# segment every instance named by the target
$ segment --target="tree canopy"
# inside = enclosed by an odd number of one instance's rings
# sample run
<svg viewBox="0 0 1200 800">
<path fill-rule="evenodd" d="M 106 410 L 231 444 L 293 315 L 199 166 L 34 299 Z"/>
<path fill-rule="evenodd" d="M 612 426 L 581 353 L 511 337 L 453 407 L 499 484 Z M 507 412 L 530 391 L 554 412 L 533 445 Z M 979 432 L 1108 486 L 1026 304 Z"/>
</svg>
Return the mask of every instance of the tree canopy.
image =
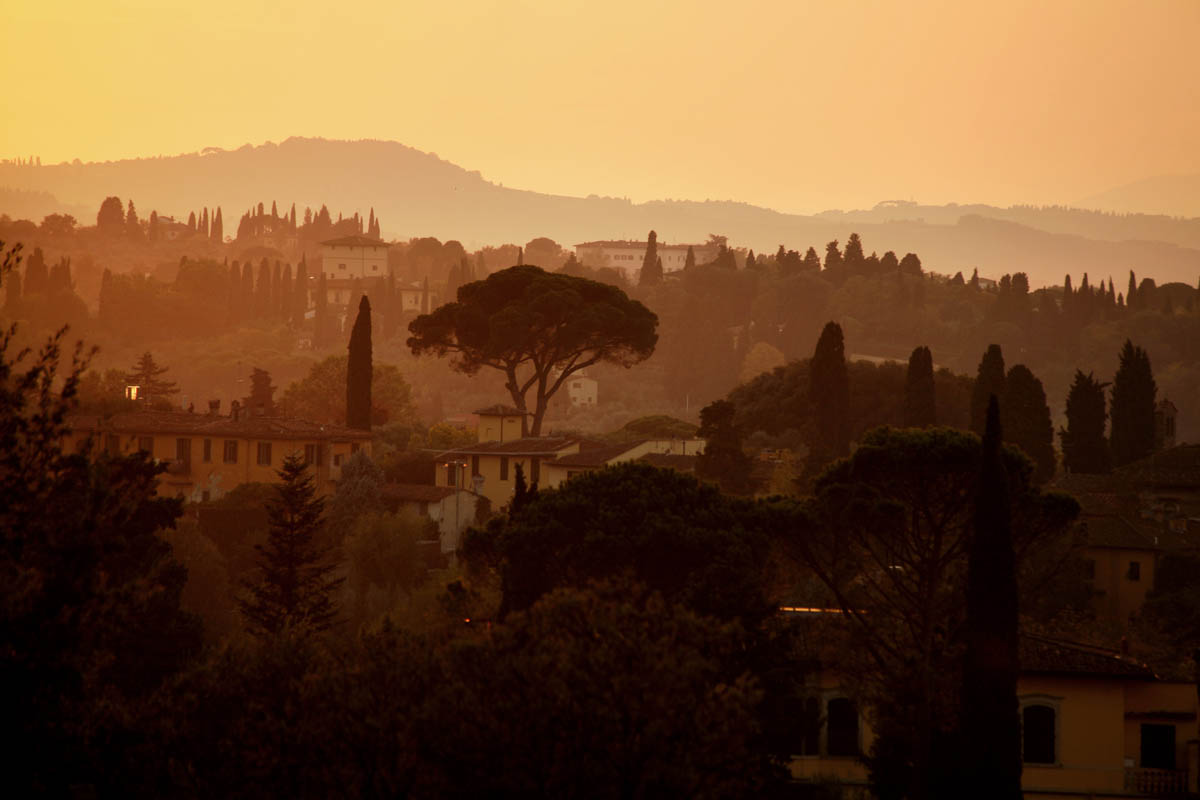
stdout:
<svg viewBox="0 0 1200 800">
<path fill-rule="evenodd" d="M 484 366 L 502 371 L 514 405 L 522 411 L 529 411 L 528 392 L 535 390 L 530 435 L 539 435 L 549 399 L 573 373 L 602 361 L 628 367 L 648 358 L 658 340 L 656 315 L 616 287 L 560 273 L 548 273 L 534 266 L 515 266 L 459 288 L 458 299 L 410 322 L 408 345 L 415 355 L 430 354 L 441 356 L 453 354 L 452 367 L 466 374 L 474 374 Z"/>
<path fill-rule="evenodd" d="M 346 395 L 348 364 L 348 356 L 330 356 L 312 366 L 306 377 L 289 385 L 278 403 L 282 413 L 316 422 L 341 425 L 346 419 Z M 396 366 L 389 364 L 373 364 L 371 384 L 372 424 L 398 423 L 413 419 L 415 415 L 410 386 Z"/>
</svg>

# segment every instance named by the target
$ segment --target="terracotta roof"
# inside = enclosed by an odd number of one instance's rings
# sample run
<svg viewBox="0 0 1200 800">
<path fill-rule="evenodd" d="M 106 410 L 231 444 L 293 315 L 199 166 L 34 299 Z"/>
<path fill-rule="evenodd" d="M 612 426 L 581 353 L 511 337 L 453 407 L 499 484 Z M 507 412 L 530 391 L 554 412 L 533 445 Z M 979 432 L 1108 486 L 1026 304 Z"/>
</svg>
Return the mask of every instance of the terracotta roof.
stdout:
<svg viewBox="0 0 1200 800">
<path fill-rule="evenodd" d="M 404 484 L 390 483 L 383 486 L 381 492 L 384 498 L 405 502 L 437 502 L 449 496 L 453 495 L 456 491 L 454 487 L 448 487 L 420 484 Z"/>
<path fill-rule="evenodd" d="M 1154 680 L 1158 677 L 1148 666 L 1108 649 L 1031 634 L 1021 634 L 1019 642 L 1019 655 L 1022 673 L 1069 675 L 1102 678 Z"/>
<path fill-rule="evenodd" d="M 1156 545 L 1124 517 L 1112 514 L 1083 514 L 1079 521 L 1079 526 L 1083 529 L 1088 546 L 1107 548 L 1147 550 L 1157 550 Z"/>
<path fill-rule="evenodd" d="M 530 416 L 529 412 L 522 411 L 512 406 L 501 404 L 496 404 L 473 412 L 474 414 L 482 416 Z"/>
<path fill-rule="evenodd" d="M 692 455 L 664 454 L 659 453 L 650 453 L 643 456 L 640 460 L 648 463 L 656 467 L 673 469 L 680 472 L 690 473 L 695 471 L 698 456 Z"/>
<path fill-rule="evenodd" d="M 599 240 L 575 244 L 574 247 L 603 247 L 626 248 L 637 248 L 644 251 L 648 245 L 648 241 L 612 240 Z M 705 243 L 683 244 L 669 244 L 658 242 L 655 247 L 659 250 L 672 250 L 676 249 L 685 250 L 690 247 L 694 249 L 717 249 L 717 245 Z"/>
<path fill-rule="evenodd" d="M 459 448 L 441 453 L 439 457 L 459 455 L 481 455 L 485 454 L 512 455 L 552 456 L 569 447 L 580 445 L 580 440 L 572 437 L 526 437 L 502 442 L 496 441 L 482 442 L 466 447 Z"/>
<path fill-rule="evenodd" d="M 323 241 L 321 243 L 322 245 L 335 246 L 360 247 L 391 247 L 387 242 L 362 235 L 354 235 Z"/>
<path fill-rule="evenodd" d="M 1113 475 L 1120 483 L 1144 486 L 1168 486 L 1200 488 L 1200 445 L 1181 445 L 1155 453 L 1148 457 L 1114 470 Z"/>
<path fill-rule="evenodd" d="M 640 440 L 623 444 L 593 448 L 583 449 L 578 453 L 561 456 L 547 463 L 548 466 L 571 467 L 598 467 L 603 466 L 642 443 Z"/>
<path fill-rule="evenodd" d="M 68 421 L 73 429 L 87 431 L 135 434 L 183 434 L 272 439 L 293 439 L 302 438 L 326 440 L 347 439 L 367 440 L 372 438 L 371 432 L 332 425 L 326 425 L 293 418 L 246 415 L 235 421 L 231 417 L 194 413 L 149 411 L 118 412 L 106 418 L 95 415 L 72 415 Z"/>
</svg>

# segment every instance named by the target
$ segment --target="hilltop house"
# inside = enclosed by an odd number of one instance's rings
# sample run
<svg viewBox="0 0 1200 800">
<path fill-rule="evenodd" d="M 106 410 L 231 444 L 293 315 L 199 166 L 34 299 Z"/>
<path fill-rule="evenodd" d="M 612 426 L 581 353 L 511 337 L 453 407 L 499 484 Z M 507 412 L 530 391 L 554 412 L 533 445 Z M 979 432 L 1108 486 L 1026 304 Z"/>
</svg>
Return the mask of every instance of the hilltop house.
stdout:
<svg viewBox="0 0 1200 800">
<path fill-rule="evenodd" d="M 314 469 L 318 494 L 332 494 L 345 459 L 362 448 L 370 455 L 372 438 L 370 432 L 288 418 L 253 415 L 239 408 L 236 402 L 230 416 L 219 415 L 215 404 L 208 414 L 139 410 L 102 417 L 94 415 L 74 415 L 68 420 L 72 430 L 65 445 L 82 453 L 90 444 L 94 451 L 121 455 L 142 451 L 166 465 L 166 471 L 159 476 L 158 495 L 181 496 L 193 503 L 217 498 L 245 482 L 278 482 L 277 472 L 286 456 L 296 454 Z"/>
<path fill-rule="evenodd" d="M 359 234 L 332 239 L 321 242 L 322 271 L 328 281 L 335 280 L 349 280 L 355 278 L 383 277 L 387 275 L 387 251 L 390 245 L 380 240 Z"/>
<path fill-rule="evenodd" d="M 623 271 L 627 278 L 637 279 L 649 243 L 645 241 L 611 240 L 601 240 L 575 244 L 576 258 L 588 267 L 612 267 Z M 687 250 L 692 247 L 696 264 L 713 261 L 717 256 L 719 248 L 716 243 L 690 244 L 669 244 L 658 242 L 655 250 L 662 260 L 664 273 L 684 269 Z"/>
</svg>

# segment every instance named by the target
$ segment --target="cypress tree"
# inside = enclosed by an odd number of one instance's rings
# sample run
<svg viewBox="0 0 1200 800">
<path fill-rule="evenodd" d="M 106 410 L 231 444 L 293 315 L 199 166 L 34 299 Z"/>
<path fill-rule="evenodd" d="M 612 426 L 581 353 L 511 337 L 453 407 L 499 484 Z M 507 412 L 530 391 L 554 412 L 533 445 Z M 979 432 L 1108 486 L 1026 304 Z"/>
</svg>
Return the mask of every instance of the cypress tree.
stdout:
<svg viewBox="0 0 1200 800">
<path fill-rule="evenodd" d="M 745 267 L 747 270 L 758 269 L 758 264 L 754 252 L 751 248 L 746 258 Z"/>
<path fill-rule="evenodd" d="M 223 243 L 223 219 L 221 207 L 218 205 L 211 227 L 211 240 L 218 243 Z"/>
<path fill-rule="evenodd" d="M 142 237 L 142 232 L 139 219 L 131 198 L 128 203 L 125 221 L 125 232 L 128 237 L 137 239 Z"/>
<path fill-rule="evenodd" d="M 964 659 L 961 715 L 964 758 L 961 771 L 971 782 L 971 796 L 995 800 L 1021 800 L 1021 734 L 1017 695 L 1018 655 L 1018 595 L 1007 480 L 1001 453 L 1000 411 L 996 396 L 990 395 L 986 409 L 982 461 L 974 513 L 974 530 L 969 546 L 965 629 L 966 651 Z"/>
<path fill-rule="evenodd" d="M 849 398 L 848 375 L 844 354 L 844 341 L 841 326 L 831 320 L 824 328 L 818 340 L 810 366 L 809 400 L 813 411 L 814 437 L 810 467 L 814 468 L 849 454 L 848 402 Z"/>
<path fill-rule="evenodd" d="M 152 210 L 149 217 L 148 225 L 147 238 L 151 241 L 158 241 L 158 217 L 156 210 Z"/>
<path fill-rule="evenodd" d="M 275 487 L 276 496 L 267 506 L 269 529 L 266 545 L 257 545 L 259 582 L 244 584 L 250 595 L 240 600 L 241 609 L 252 633 L 260 637 L 268 637 L 285 631 L 302 632 L 318 632 L 330 628 L 336 620 L 334 596 L 343 579 L 332 577 L 335 567 L 330 561 L 330 552 L 319 547 L 316 536 L 321 529 L 324 500 L 317 496 L 313 478 L 297 454 L 287 456 L 278 474 L 282 482 Z"/>
<path fill-rule="evenodd" d="M 47 294 L 49 290 L 49 276 L 43 252 L 40 247 L 36 247 L 26 264 L 24 290 L 25 295 L 32 295 Z"/>
<path fill-rule="evenodd" d="M 303 324 L 308 306 L 308 284 L 307 271 L 305 259 L 303 255 L 297 268 L 294 289 L 293 303 L 290 314 L 293 325 L 297 327 Z"/>
<path fill-rule="evenodd" d="M 689 244 L 685 259 L 684 269 L 687 270 L 695 267 L 696 263 L 694 251 L 693 247 Z"/>
<path fill-rule="evenodd" d="M 270 285 L 271 277 L 271 268 L 268 260 L 265 256 L 260 262 L 258 278 L 255 294 L 255 318 L 264 319 L 269 316 L 271 289 Z"/>
<path fill-rule="evenodd" d="M 657 255 L 657 236 L 655 231 L 651 230 L 648 235 L 647 246 L 644 254 L 642 266 L 639 275 L 639 286 L 655 285 L 661 283 L 663 278 L 661 263 Z"/>
<path fill-rule="evenodd" d="M 1060 429 L 1059 433 L 1062 444 L 1064 465 L 1068 472 L 1084 474 L 1106 473 L 1111 469 L 1111 454 L 1105 432 L 1107 415 L 1104 388 L 1109 385 L 1098 382 L 1091 373 L 1085 375 L 1078 369 L 1066 401 L 1067 429 Z"/>
<path fill-rule="evenodd" d="M 904 408 L 904 425 L 908 427 L 930 427 L 936 425 L 936 407 L 932 357 L 930 349 L 924 345 L 913 349 L 909 359 L 906 380 Z"/>
<path fill-rule="evenodd" d="M 1004 397 L 1005 367 L 1000 345 L 992 344 L 987 349 L 978 367 L 976 380 L 973 387 L 970 410 L 971 430 L 982 436 L 985 431 L 987 410 L 990 396 Z"/>
<path fill-rule="evenodd" d="M 196 230 L 196 216 L 194 211 L 189 213 L 188 224 L 189 229 L 194 233 Z"/>
<path fill-rule="evenodd" d="M 242 317 L 245 321 L 254 317 L 255 303 L 254 280 L 254 270 L 252 262 L 249 259 L 243 266 L 241 300 Z"/>
<path fill-rule="evenodd" d="M 1156 387 L 1148 355 L 1141 347 L 1135 346 L 1127 338 L 1120 355 L 1120 361 L 1111 390 L 1111 446 L 1114 464 L 1119 467 L 1149 455 L 1154 448 L 1154 415 L 1156 396 Z"/>
<path fill-rule="evenodd" d="M 319 274 L 315 304 L 313 342 L 315 348 L 324 347 L 327 343 L 327 332 L 329 327 L 326 278 L 324 271 Z"/>
<path fill-rule="evenodd" d="M 836 271 L 842 266 L 843 260 L 841 251 L 839 249 L 837 240 L 833 240 L 826 245 L 826 254 L 824 264 L 825 271 Z"/>
<path fill-rule="evenodd" d="M 1130 270 L 1128 286 L 1125 297 L 1127 307 L 1132 309 L 1138 307 L 1138 300 L 1137 293 L 1138 287 L 1134 271 Z"/>
<path fill-rule="evenodd" d="M 1025 365 L 1015 365 L 1007 374 L 1004 385 L 1004 394 L 1001 400 L 1005 425 L 1005 440 L 1021 448 L 1035 463 L 1034 481 L 1039 484 L 1045 483 L 1054 476 L 1056 468 L 1056 455 L 1053 444 L 1053 426 L 1042 383 Z"/>
<path fill-rule="evenodd" d="M 203 207 L 198 232 L 207 238 L 210 236 L 210 225 L 208 207 Z"/>
<path fill-rule="evenodd" d="M 802 266 L 803 270 L 809 272 L 819 272 L 821 268 L 821 262 L 818 254 L 814 248 L 810 246 L 807 250 L 803 259 Z"/>
<path fill-rule="evenodd" d="M 292 320 L 292 306 L 294 302 L 294 295 L 291 264 L 287 263 L 284 267 L 281 278 L 277 285 L 275 302 L 276 306 L 276 316 L 286 323 L 290 324 Z"/>
<path fill-rule="evenodd" d="M 349 352 L 347 374 L 347 427 L 369 431 L 371 427 L 371 393 L 372 371 L 371 314 L 369 299 L 364 295 L 359 304 L 359 308 L 348 345 Z"/>
</svg>

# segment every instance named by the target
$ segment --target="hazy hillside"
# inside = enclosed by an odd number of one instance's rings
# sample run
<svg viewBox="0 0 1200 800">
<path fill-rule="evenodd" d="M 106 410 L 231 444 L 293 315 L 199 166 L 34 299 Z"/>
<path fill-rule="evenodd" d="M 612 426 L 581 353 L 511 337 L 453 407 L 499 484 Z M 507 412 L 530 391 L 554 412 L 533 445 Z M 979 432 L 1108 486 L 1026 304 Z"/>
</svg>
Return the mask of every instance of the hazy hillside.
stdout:
<svg viewBox="0 0 1200 800">
<path fill-rule="evenodd" d="M 1121 216 L 1061 209 L 883 204 L 867 211 L 829 212 L 814 216 L 789 215 L 737 202 L 656 201 L 638 204 L 615 198 L 557 196 L 504 187 L 437 157 L 394 142 L 370 141 L 352 142 L 294 138 L 282 143 L 148 159 L 38 166 L 0 165 L 0 212 L 22 217 L 19 208 L 47 207 L 46 192 L 68 210 L 97 209 L 107 194 L 133 199 L 143 217 L 151 210 L 182 217 L 202 206 L 223 206 L 228 233 L 235 230 L 239 213 L 260 201 L 278 201 L 281 208 L 327 205 L 333 210 L 368 212 L 372 206 L 383 220 L 384 237 L 434 236 L 460 240 L 469 247 L 549 236 L 566 245 L 595 238 L 640 238 L 652 227 L 667 242 L 703 240 L 710 233 L 726 234 L 735 245 L 773 252 L 781 243 L 800 250 L 859 232 L 869 250 L 919 253 L 927 269 L 948 273 L 978 267 L 985 277 L 1024 269 L 1035 286 L 1060 282 L 1065 272 L 1123 279 L 1130 267 L 1161 282 L 1180 281 L 1193 286 L 1200 272 L 1200 220 L 1174 220 L 1143 215 Z M 95 222 L 91 212 L 76 214 L 85 225 Z"/>
<path fill-rule="evenodd" d="M 1082 199 L 1076 204 L 1083 207 L 1120 212 L 1136 211 L 1185 217 L 1200 217 L 1200 174 L 1170 175 L 1147 178 Z"/>
</svg>

